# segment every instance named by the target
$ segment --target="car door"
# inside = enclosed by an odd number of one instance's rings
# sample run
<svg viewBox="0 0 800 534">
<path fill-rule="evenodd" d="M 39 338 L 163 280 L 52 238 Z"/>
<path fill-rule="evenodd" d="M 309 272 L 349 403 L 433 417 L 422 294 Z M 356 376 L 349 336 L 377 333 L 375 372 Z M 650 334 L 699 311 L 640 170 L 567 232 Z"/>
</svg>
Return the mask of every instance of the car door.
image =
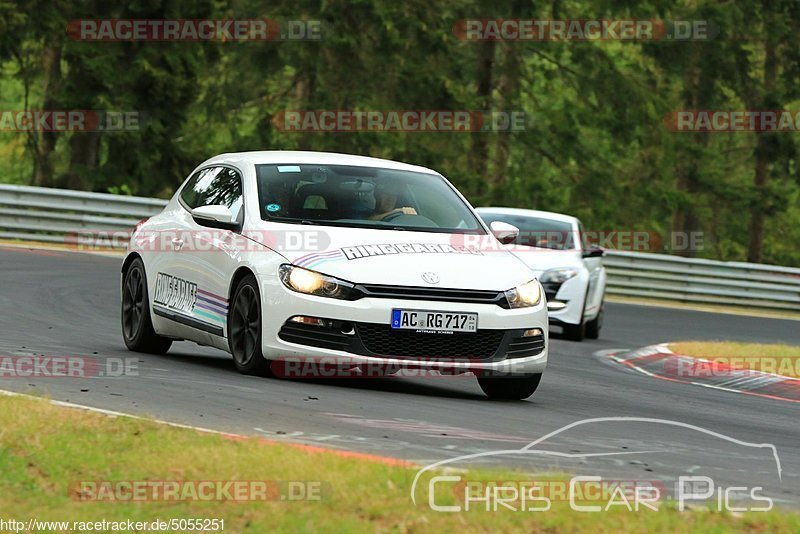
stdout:
<svg viewBox="0 0 800 534">
<path fill-rule="evenodd" d="M 242 240 L 238 230 L 223 228 L 211 222 L 193 217 L 191 211 L 202 206 L 223 205 L 231 211 L 233 221 L 243 222 L 243 193 L 242 174 L 240 170 L 228 165 L 216 165 L 198 170 L 187 182 L 179 194 L 179 206 L 174 217 L 176 235 L 174 250 L 162 264 L 156 283 L 154 307 L 164 300 L 164 296 L 172 298 L 167 302 L 171 315 L 169 319 L 191 329 L 188 338 L 201 343 L 216 346 L 224 345 L 222 338 L 226 337 L 229 281 L 237 266 Z"/>
</svg>

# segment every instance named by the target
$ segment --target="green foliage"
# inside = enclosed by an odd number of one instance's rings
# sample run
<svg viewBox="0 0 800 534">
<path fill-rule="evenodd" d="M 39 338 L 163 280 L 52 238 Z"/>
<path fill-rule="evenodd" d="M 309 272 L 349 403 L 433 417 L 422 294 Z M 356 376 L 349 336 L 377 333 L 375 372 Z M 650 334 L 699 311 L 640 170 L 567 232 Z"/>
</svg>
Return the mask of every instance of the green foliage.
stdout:
<svg viewBox="0 0 800 534">
<path fill-rule="evenodd" d="M 63 133 L 49 135 L 0 132 L 0 180 L 140 195 L 168 196 L 194 167 L 209 156 L 228 151 L 283 149 L 336 151 L 396 159 L 435 168 L 450 178 L 475 205 L 504 205 L 561 211 L 580 216 L 588 229 L 649 231 L 667 238 L 670 231 L 704 231 L 704 248 L 694 254 L 728 260 L 745 260 L 752 255 L 753 218 L 764 214 L 763 261 L 800 266 L 800 190 L 794 134 L 674 134 L 663 125 L 666 114 L 681 109 L 798 109 L 800 54 L 792 30 L 798 24 L 800 5 L 790 0 L 761 2 L 582 0 L 551 2 L 464 0 L 458 3 L 372 0 L 283 0 L 267 3 L 254 0 L 136 0 L 125 5 L 96 0 L 16 3 L 0 0 L 0 102 L 4 109 L 91 109 L 140 112 L 143 126 L 137 131 L 105 134 Z M 470 42 L 457 39 L 452 29 L 458 19 L 504 16 L 544 19 L 709 19 L 721 32 L 707 42 Z M 175 18 L 321 20 L 322 41 L 115 43 L 79 42 L 65 36 L 67 21 L 82 18 Z M 355 132 L 347 133 L 283 132 L 273 122 L 284 110 L 472 110 L 523 111 L 527 118 L 524 132 L 442 133 Z M 759 156 L 769 162 L 765 185 L 753 181 Z M 59 53 L 58 69 L 48 69 L 45 59 Z"/>
</svg>

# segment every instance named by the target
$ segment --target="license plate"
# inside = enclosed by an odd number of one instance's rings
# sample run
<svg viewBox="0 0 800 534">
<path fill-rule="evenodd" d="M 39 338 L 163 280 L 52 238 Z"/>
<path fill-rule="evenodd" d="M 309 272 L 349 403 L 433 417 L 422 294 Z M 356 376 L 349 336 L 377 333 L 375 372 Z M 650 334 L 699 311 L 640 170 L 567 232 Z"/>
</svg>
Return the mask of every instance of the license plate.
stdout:
<svg viewBox="0 0 800 534">
<path fill-rule="evenodd" d="M 452 312 L 443 312 L 419 310 L 410 310 L 392 309 L 391 329 L 449 333 L 456 332 L 476 332 L 478 313 Z"/>
</svg>

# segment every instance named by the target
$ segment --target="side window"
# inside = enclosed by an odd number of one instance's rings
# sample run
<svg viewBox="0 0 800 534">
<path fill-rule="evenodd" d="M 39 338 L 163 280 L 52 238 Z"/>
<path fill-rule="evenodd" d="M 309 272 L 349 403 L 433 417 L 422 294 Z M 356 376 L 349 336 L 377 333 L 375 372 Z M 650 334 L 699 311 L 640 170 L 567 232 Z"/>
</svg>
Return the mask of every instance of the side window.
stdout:
<svg viewBox="0 0 800 534">
<path fill-rule="evenodd" d="M 180 198 L 189 209 L 207 205 L 225 205 L 231 210 L 234 220 L 238 220 L 243 206 L 242 179 L 240 173 L 232 168 L 224 167 L 210 167 L 197 172 L 189 179 L 181 192 Z"/>
</svg>

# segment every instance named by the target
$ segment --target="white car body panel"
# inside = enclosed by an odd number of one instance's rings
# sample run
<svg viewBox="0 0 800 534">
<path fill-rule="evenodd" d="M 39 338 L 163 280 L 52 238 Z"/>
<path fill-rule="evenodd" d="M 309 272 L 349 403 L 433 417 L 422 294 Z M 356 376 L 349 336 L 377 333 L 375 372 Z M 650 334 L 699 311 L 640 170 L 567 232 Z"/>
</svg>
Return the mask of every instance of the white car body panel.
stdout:
<svg viewBox="0 0 800 534">
<path fill-rule="evenodd" d="M 277 335 L 287 318 L 298 315 L 389 325 L 392 308 L 466 312 L 478 313 L 478 329 L 508 330 L 542 328 L 545 338 L 545 349 L 535 356 L 504 361 L 476 361 L 471 367 L 523 375 L 541 373 L 546 367 L 549 347 L 547 310 L 544 295 L 536 306 L 509 310 L 494 304 L 366 297 L 352 301 L 302 294 L 288 289 L 278 278 L 279 265 L 292 263 L 357 284 L 384 284 L 398 286 L 504 291 L 534 279 L 534 273 L 512 253 L 421 252 L 417 246 L 454 244 L 453 235 L 409 230 L 385 230 L 272 222 L 261 219 L 255 164 L 336 164 L 408 170 L 430 174 L 432 179 L 445 179 L 432 170 L 396 162 L 365 157 L 311 152 L 271 151 L 221 155 L 206 161 L 188 175 L 213 165 L 227 165 L 239 171 L 243 180 L 243 227 L 241 231 L 211 229 L 195 221 L 179 199 L 180 188 L 162 212 L 140 225 L 132 237 L 126 261 L 133 255 L 141 256 L 145 266 L 153 328 L 159 335 L 191 341 L 229 351 L 227 336 L 227 307 L 233 291 L 232 280 L 238 268 L 248 268 L 256 277 L 260 289 L 262 310 L 262 354 L 268 359 L 296 356 L 321 359 L 339 355 L 351 361 L 398 363 L 423 367 L 448 367 L 448 362 L 370 356 L 286 342 Z M 153 312 L 159 273 L 196 284 L 194 306 L 179 312 L 204 325 L 202 330 Z M 287 232 L 310 233 L 318 237 L 313 245 L 294 248 L 276 247 L 270 237 Z M 349 248 L 370 246 L 382 253 L 367 257 L 347 257 Z M 439 274 L 439 283 L 429 284 L 421 278 L 426 271 Z M 187 237 L 198 241 L 187 246 Z M 400 248 L 407 252 L 385 253 Z"/>
</svg>

